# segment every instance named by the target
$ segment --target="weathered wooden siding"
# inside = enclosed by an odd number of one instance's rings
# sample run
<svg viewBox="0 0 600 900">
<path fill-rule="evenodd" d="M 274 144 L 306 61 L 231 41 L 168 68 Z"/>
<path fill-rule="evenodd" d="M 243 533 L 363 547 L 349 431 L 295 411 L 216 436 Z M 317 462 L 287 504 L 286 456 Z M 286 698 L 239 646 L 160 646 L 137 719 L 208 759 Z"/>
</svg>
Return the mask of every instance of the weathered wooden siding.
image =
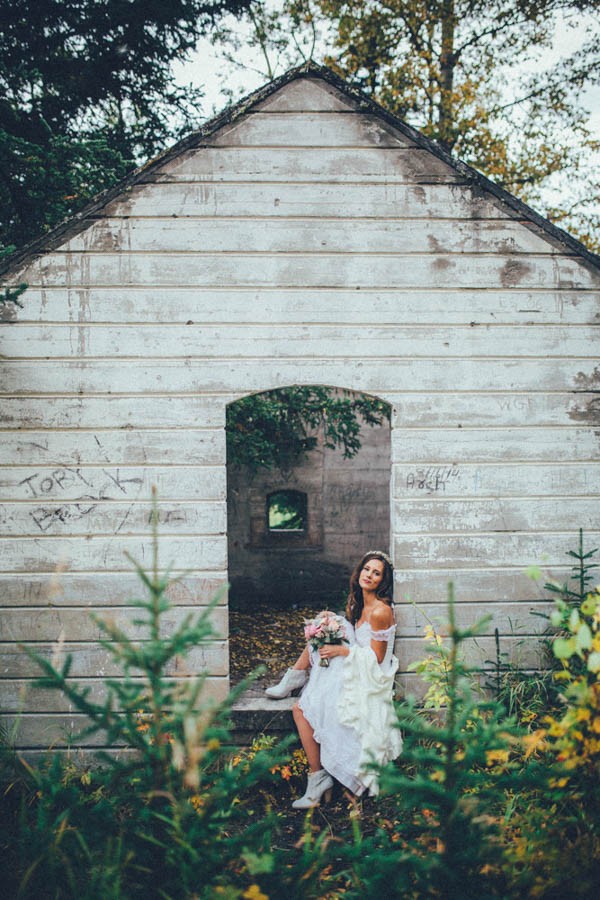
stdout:
<svg viewBox="0 0 600 900">
<path fill-rule="evenodd" d="M 3 709 L 10 717 L 23 708 L 20 742 L 32 748 L 60 741 L 77 720 L 61 699 L 43 699 L 30 686 L 34 670 L 17 641 L 50 653 L 60 633 L 75 656 L 74 673 L 99 692 L 109 663 L 85 614 L 95 606 L 125 622 L 134 616 L 128 601 L 139 592 L 123 550 L 147 563 L 150 486 L 159 487 L 163 561 L 189 573 L 173 592 L 177 617 L 207 602 L 227 577 L 224 425 L 226 404 L 248 393 L 291 384 L 323 384 L 373 393 L 394 405 L 391 480 L 393 548 L 397 568 L 401 670 L 423 653 L 422 621 L 406 598 L 442 619 L 447 580 L 455 581 L 461 622 L 491 611 L 494 622 L 471 652 L 479 662 L 494 657 L 492 627 L 500 628 L 503 647 L 533 665 L 539 621 L 528 610 L 545 606 L 542 593 L 522 572 L 533 562 L 564 578 L 577 527 L 586 528 L 590 545 L 600 541 L 598 463 L 600 278 L 596 269 L 453 168 L 318 78 L 298 78 L 199 145 L 155 169 L 89 219 L 89 226 L 31 264 L 18 278 L 29 282 L 23 308 L 2 329 L 1 567 Z M 216 695 L 227 689 L 226 612 L 214 613 L 219 636 L 187 665 L 208 667 Z"/>
</svg>

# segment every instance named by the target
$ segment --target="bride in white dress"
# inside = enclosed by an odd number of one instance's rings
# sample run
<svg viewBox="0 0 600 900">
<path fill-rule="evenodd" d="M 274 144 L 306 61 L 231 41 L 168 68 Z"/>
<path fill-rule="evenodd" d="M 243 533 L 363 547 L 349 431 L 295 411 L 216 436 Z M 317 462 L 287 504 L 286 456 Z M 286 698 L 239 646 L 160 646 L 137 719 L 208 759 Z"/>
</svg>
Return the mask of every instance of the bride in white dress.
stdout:
<svg viewBox="0 0 600 900">
<path fill-rule="evenodd" d="M 378 792 L 377 776 L 373 763 L 382 765 L 397 757 L 401 751 L 402 742 L 392 704 L 392 690 L 398 662 L 393 653 L 395 626 L 392 601 L 393 571 L 390 559 L 382 551 L 369 551 L 358 563 L 351 576 L 345 623 L 348 644 L 325 645 L 316 652 L 307 647 L 293 669 L 288 670 L 281 684 L 267 692 L 271 697 L 280 694 L 285 680 L 301 684 L 305 677 L 304 668 L 311 666 L 308 683 L 293 710 L 294 719 L 309 763 L 308 785 L 304 796 L 292 804 L 297 808 L 309 808 L 319 804 L 321 796 L 329 791 L 334 778 L 358 796 L 368 789 L 372 795 Z M 319 657 L 329 659 L 328 667 L 319 666 Z"/>
</svg>

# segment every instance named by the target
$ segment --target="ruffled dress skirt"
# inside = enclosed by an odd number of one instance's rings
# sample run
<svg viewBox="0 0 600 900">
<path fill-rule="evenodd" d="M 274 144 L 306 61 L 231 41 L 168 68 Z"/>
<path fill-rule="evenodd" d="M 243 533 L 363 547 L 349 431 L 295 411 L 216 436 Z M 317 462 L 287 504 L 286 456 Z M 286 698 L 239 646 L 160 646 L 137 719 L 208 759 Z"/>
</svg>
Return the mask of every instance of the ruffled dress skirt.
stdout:
<svg viewBox="0 0 600 900">
<path fill-rule="evenodd" d="M 349 657 L 334 657 L 327 668 L 320 666 L 318 653 L 310 650 L 311 668 L 309 680 L 298 702 L 300 708 L 314 731 L 314 738 L 320 744 L 321 766 L 358 797 L 368 788 L 373 795 L 378 790 L 376 773 L 367 771 L 369 760 L 384 764 L 397 757 L 401 751 L 402 740 L 396 725 L 391 700 L 393 681 L 398 661 L 393 655 L 395 625 L 381 632 L 372 632 L 368 624 L 364 622 L 354 633 L 348 629 L 352 654 L 352 664 Z M 387 641 L 385 657 L 380 666 L 370 646 L 371 637 Z M 368 654 L 357 658 L 355 652 Z M 344 718 L 355 726 L 343 723 Z"/>
<path fill-rule="evenodd" d="M 364 786 L 356 776 L 361 750 L 359 738 L 355 730 L 341 724 L 339 720 L 338 707 L 344 674 L 344 657 L 331 658 L 329 667 L 320 667 L 318 655 L 311 652 L 312 665 L 309 680 L 300 698 L 298 703 L 314 732 L 315 740 L 319 743 L 322 767 L 341 783 L 354 793 L 360 795 L 364 790 Z"/>
</svg>

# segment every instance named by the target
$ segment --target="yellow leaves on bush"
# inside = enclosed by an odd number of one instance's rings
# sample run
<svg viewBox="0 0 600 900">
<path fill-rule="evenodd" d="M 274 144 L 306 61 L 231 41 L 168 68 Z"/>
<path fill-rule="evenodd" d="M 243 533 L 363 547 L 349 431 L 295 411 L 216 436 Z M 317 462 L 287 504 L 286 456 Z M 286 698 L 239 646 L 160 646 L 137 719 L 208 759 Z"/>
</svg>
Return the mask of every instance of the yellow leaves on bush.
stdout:
<svg viewBox="0 0 600 900">
<path fill-rule="evenodd" d="M 548 732 L 544 729 L 537 729 L 537 730 L 522 737 L 522 742 L 525 749 L 525 759 L 544 751 L 547 747 L 546 737 Z"/>
<path fill-rule="evenodd" d="M 554 644 L 555 655 L 562 661 L 563 671 L 556 674 L 564 686 L 564 698 L 567 705 L 562 717 L 550 716 L 546 719 L 548 736 L 559 761 L 569 770 L 589 770 L 593 775 L 600 764 L 600 688 L 600 588 L 596 588 L 578 607 L 569 607 L 563 602 L 559 602 L 557 611 L 553 615 L 553 623 L 562 628 L 567 635 L 556 638 Z"/>
<path fill-rule="evenodd" d="M 486 750 L 486 766 L 491 767 L 497 765 L 502 765 L 507 763 L 510 755 L 509 750 L 504 749 Z"/>
<path fill-rule="evenodd" d="M 190 796 L 189 801 L 192 806 L 196 812 L 200 813 L 205 805 L 206 799 L 206 795 L 194 794 Z"/>
<path fill-rule="evenodd" d="M 269 896 L 263 893 L 258 885 L 252 884 L 241 896 L 247 900 L 269 900 Z"/>
<path fill-rule="evenodd" d="M 150 717 L 143 709 L 139 709 L 135 715 L 135 716 L 138 721 L 136 728 L 137 731 L 141 733 L 147 732 L 150 728 Z"/>
<path fill-rule="evenodd" d="M 441 634 L 435 631 L 432 625 L 429 624 L 424 627 L 424 640 L 428 642 L 432 642 L 440 646 L 442 645 L 443 639 Z"/>
<path fill-rule="evenodd" d="M 444 641 L 443 634 L 436 630 L 432 624 L 427 624 L 424 629 L 423 639 L 430 645 L 429 652 L 424 658 L 411 663 L 407 667 L 409 671 L 414 671 L 429 686 L 423 698 L 423 705 L 425 709 L 433 709 L 438 710 L 448 705 L 448 677 L 449 671 L 448 666 L 447 651 L 444 647 Z"/>
<path fill-rule="evenodd" d="M 547 732 L 549 737 L 563 737 L 567 730 L 567 725 L 562 723 L 564 721 L 558 721 L 555 719 L 549 719 L 549 726 Z"/>
</svg>

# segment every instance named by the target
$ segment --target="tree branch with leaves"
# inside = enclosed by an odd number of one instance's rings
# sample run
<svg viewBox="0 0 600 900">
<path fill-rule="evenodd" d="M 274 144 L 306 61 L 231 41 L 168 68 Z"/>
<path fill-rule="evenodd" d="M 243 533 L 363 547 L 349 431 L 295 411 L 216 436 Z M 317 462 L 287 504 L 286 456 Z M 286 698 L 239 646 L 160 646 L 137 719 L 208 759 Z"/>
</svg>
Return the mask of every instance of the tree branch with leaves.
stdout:
<svg viewBox="0 0 600 900">
<path fill-rule="evenodd" d="M 353 458 L 361 448 L 360 433 L 363 426 L 378 426 L 391 417 L 389 404 L 375 398 L 320 386 L 293 386 L 247 397 L 228 405 L 226 426 L 228 462 L 235 465 L 246 466 L 254 471 L 277 468 L 287 472 L 309 453 L 317 448 L 320 432 L 326 448 L 340 449 L 345 458 Z"/>
</svg>

